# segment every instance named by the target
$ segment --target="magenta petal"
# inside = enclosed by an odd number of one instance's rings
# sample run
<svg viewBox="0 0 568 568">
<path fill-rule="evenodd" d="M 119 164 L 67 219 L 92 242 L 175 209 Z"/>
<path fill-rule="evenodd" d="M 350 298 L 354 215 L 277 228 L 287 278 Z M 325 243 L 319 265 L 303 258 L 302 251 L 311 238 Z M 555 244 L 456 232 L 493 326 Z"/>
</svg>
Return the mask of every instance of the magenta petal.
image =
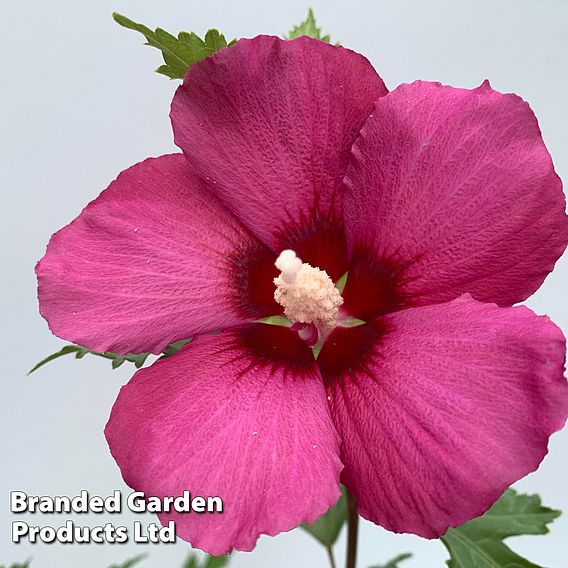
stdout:
<svg viewBox="0 0 568 568">
<path fill-rule="evenodd" d="M 546 317 L 538 317 L 526 307 L 502 308 L 463 297 L 446 304 L 410 309 L 388 315 L 376 321 L 377 339 L 356 363 L 341 376 L 333 376 L 335 351 L 346 354 L 349 341 L 348 333 L 365 327 L 342 330 L 343 337 L 331 335 L 318 358 L 331 402 L 332 415 L 342 440 L 343 481 L 356 499 L 362 516 L 392 531 L 413 533 L 429 538 L 441 536 L 451 526 L 457 526 L 483 513 L 510 484 L 536 469 L 546 454 L 549 436 L 564 425 L 568 412 L 568 384 L 564 378 L 565 340 L 560 330 Z"/>
<path fill-rule="evenodd" d="M 130 486 L 151 496 L 174 496 L 188 489 L 193 495 L 222 497 L 224 505 L 223 514 L 162 514 L 162 522 L 175 519 L 178 535 L 195 546 L 214 554 L 228 553 L 231 549 L 252 550 L 260 534 L 274 535 L 294 528 L 302 521 L 312 522 L 332 505 L 339 497 L 339 440 L 332 423 L 323 385 L 310 351 L 294 332 L 286 328 L 258 324 L 223 333 L 199 337 L 176 355 L 138 372 L 119 394 L 106 429 L 107 440 L 126 481 Z M 294 356 L 294 369 L 264 356 L 279 351 L 284 345 Z"/>
<path fill-rule="evenodd" d="M 515 95 L 496 93 L 487 83 L 472 91 L 423 82 L 401 86 L 378 102 L 354 147 L 354 157 L 346 175 L 345 221 L 350 251 L 372 249 L 376 261 L 400 267 L 401 293 L 416 305 L 448 301 L 467 291 L 479 300 L 511 305 L 526 298 L 538 288 L 564 250 L 568 241 L 568 223 L 562 186 L 542 139 L 536 118 L 527 104 Z"/>
<path fill-rule="evenodd" d="M 242 40 L 191 67 L 173 100 L 171 114 L 176 144 L 182 149 L 197 172 L 203 177 L 211 180 L 217 194 L 254 233 L 276 250 L 282 246 L 283 232 L 313 219 L 341 219 L 342 205 L 341 184 L 355 137 L 373 108 L 373 103 L 388 91 L 366 58 L 347 49 L 305 37 L 290 41 L 268 36 L 260 36 L 251 40 Z"/>
<path fill-rule="evenodd" d="M 125 171 L 69 225 L 53 235 L 45 256 L 37 266 L 40 308 L 55 335 L 98 351 L 135 352 L 151 351 L 158 353 L 169 343 L 202 332 L 211 331 L 253 319 L 238 306 L 237 284 L 232 274 L 240 251 L 253 245 L 249 234 L 204 188 L 203 183 L 190 171 L 181 153 L 147 160 Z"/>
</svg>

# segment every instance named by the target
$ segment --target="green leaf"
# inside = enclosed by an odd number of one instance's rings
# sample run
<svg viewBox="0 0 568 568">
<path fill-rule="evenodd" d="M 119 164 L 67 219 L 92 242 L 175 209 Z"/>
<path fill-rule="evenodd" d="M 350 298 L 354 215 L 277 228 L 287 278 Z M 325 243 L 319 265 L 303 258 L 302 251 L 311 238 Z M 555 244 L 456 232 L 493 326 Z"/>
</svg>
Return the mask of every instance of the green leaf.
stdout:
<svg viewBox="0 0 568 568">
<path fill-rule="evenodd" d="M 122 355 L 111 352 L 96 352 L 77 345 L 66 345 L 57 352 L 50 355 L 35 365 L 27 374 L 28 376 L 46 364 L 60 357 L 70 354 L 75 354 L 75 358 L 80 359 L 88 354 L 108 359 L 112 361 L 112 369 L 116 369 L 126 362 L 134 363 L 136 368 L 142 367 L 151 353 L 128 354 Z M 190 338 L 177 341 L 169 345 L 163 350 L 162 358 L 169 357 L 175 354 L 192 339 Z"/>
<path fill-rule="evenodd" d="M 542 506 L 540 497 L 536 495 L 520 495 L 510 488 L 484 515 L 457 528 L 448 530 L 442 541 L 450 553 L 451 558 L 447 563 L 450 568 L 540 568 L 534 564 L 516 554 L 501 541 L 511 536 L 545 534 L 549 532 L 548 525 L 562 513 Z"/>
<path fill-rule="evenodd" d="M 28 376 L 46 364 L 58 358 L 68 354 L 75 353 L 75 358 L 79 359 L 85 356 L 89 351 L 88 349 L 74 345 L 66 345 L 59 351 L 50 355 L 39 362 L 27 373 Z"/>
<path fill-rule="evenodd" d="M 181 568 L 221 568 L 225 566 L 229 563 L 230 555 L 217 556 L 205 555 L 203 563 L 200 562 L 198 556 L 194 554 L 190 554 Z"/>
<path fill-rule="evenodd" d="M 149 556 L 146 554 L 142 554 L 140 555 L 135 557 L 124 562 L 125 563 L 118 564 L 114 564 L 108 568 L 131 568 L 136 565 L 143 560 Z"/>
<path fill-rule="evenodd" d="M 546 534 L 550 531 L 547 525 L 560 516 L 561 512 L 542 506 L 540 496 L 534 495 L 518 494 L 514 489 L 508 489 L 503 495 L 484 515 L 465 524 L 459 530 L 477 541 L 484 538 L 502 539 L 518 535 L 529 535 Z"/>
<path fill-rule="evenodd" d="M 330 44 L 330 35 L 322 35 L 321 29 L 317 27 L 315 17 L 312 9 L 310 8 L 306 19 L 298 25 L 292 28 L 286 38 L 287 39 L 294 39 L 303 36 L 307 36 Z"/>
<path fill-rule="evenodd" d="M 4 565 L 0 566 L 0 568 L 29 568 L 31 560 L 28 560 L 23 563 L 18 563 L 10 565 L 11 566 L 4 567 Z"/>
<path fill-rule="evenodd" d="M 229 563 L 229 556 L 208 556 L 207 560 L 205 563 L 203 568 L 221 568 L 225 566 Z"/>
<path fill-rule="evenodd" d="M 27 374 L 28 376 L 46 364 L 62 356 L 70 354 L 75 354 L 75 359 L 80 359 L 88 354 L 93 355 L 111 360 L 113 370 L 119 367 L 126 361 L 133 363 L 136 368 L 140 368 L 145 362 L 150 353 L 130 354 L 121 355 L 110 352 L 104 352 L 104 353 L 92 351 L 86 348 L 76 345 L 66 345 L 60 350 L 37 363 Z"/>
<path fill-rule="evenodd" d="M 457 529 L 450 529 L 442 539 L 450 553 L 451 559 L 447 561 L 448 568 L 541 568 L 516 554 L 501 541 L 488 538 L 475 541 Z"/>
<path fill-rule="evenodd" d="M 188 343 L 190 342 L 192 338 L 186 338 L 188 339 L 183 339 L 170 344 L 164 349 L 162 353 L 163 353 L 162 358 L 166 358 L 176 354 Z"/>
<path fill-rule="evenodd" d="M 412 557 L 412 553 L 403 553 L 394 558 L 385 564 L 383 565 L 377 565 L 369 568 L 400 568 L 399 563 L 403 561 Z"/>
<path fill-rule="evenodd" d="M 184 563 L 182 567 L 183 568 L 198 568 L 198 560 L 196 555 L 190 554 Z"/>
<path fill-rule="evenodd" d="M 154 31 L 142 24 L 137 23 L 122 15 L 115 12 L 112 18 L 121 26 L 141 33 L 147 40 L 146 44 L 161 50 L 165 64 L 158 67 L 156 71 L 172 79 L 182 79 L 190 66 L 228 45 L 224 35 L 214 29 L 208 30 L 203 40 L 194 33 L 180 32 L 177 37 L 162 29 L 158 28 Z M 235 39 L 229 45 L 234 44 Z"/>
<path fill-rule="evenodd" d="M 300 526 L 309 533 L 325 547 L 330 547 L 335 543 L 344 524 L 347 518 L 347 510 L 346 491 L 342 486 L 342 493 L 336 504 L 314 522 L 310 524 L 303 523 Z"/>
</svg>

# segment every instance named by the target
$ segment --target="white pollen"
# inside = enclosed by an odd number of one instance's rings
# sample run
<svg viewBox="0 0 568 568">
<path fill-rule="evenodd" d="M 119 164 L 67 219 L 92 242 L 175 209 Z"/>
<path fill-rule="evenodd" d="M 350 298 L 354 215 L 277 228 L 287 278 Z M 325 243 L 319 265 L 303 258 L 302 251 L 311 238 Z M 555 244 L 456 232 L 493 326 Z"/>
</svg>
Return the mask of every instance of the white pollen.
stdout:
<svg viewBox="0 0 568 568">
<path fill-rule="evenodd" d="M 344 301 L 331 279 L 325 271 L 302 262 L 293 250 L 283 250 L 274 264 L 282 272 L 274 281 L 276 288 L 274 295 L 275 300 L 284 308 L 285 315 L 294 322 L 303 323 L 314 323 L 321 335 L 325 336 L 336 326 L 340 306 Z"/>
</svg>

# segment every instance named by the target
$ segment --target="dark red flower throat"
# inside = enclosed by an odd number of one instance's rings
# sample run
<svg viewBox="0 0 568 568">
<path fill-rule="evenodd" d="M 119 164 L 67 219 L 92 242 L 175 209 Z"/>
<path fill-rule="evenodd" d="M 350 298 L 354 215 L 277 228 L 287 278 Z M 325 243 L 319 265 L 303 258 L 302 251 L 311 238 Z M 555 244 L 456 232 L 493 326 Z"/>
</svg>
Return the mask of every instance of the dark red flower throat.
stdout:
<svg viewBox="0 0 568 568">
<path fill-rule="evenodd" d="M 318 358 L 318 364 L 328 377 L 334 377 L 361 366 L 380 336 L 386 332 L 385 328 L 374 322 L 379 316 L 408 307 L 411 303 L 402 290 L 404 264 L 387 259 L 378 259 L 368 250 L 360 249 L 349 255 L 342 221 L 330 220 L 316 220 L 288 231 L 282 236 L 280 250 L 291 249 L 306 263 L 326 271 L 335 283 L 347 272 L 348 276 L 343 293 L 344 303 L 341 309 L 342 315 L 363 320 L 367 324 L 355 327 L 337 327 L 327 339 Z M 238 293 L 235 299 L 236 308 L 247 317 L 259 318 L 282 314 L 282 307 L 274 299 L 274 278 L 279 274 L 274 264 L 277 253 L 266 246 L 257 242 L 234 256 L 232 263 Z M 310 349 L 296 332 L 287 327 L 250 324 L 240 334 L 242 345 L 250 356 L 252 364 L 260 363 L 295 368 L 313 365 L 314 360 Z"/>
</svg>

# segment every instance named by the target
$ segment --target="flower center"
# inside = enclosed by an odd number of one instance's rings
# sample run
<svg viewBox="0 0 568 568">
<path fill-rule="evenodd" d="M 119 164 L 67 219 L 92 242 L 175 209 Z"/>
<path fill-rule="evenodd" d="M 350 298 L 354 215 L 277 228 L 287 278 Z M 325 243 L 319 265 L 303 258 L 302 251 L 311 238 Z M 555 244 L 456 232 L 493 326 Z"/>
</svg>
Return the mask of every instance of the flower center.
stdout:
<svg viewBox="0 0 568 568">
<path fill-rule="evenodd" d="M 339 309 L 343 302 L 341 294 L 325 271 L 302 262 L 293 250 L 283 250 L 274 264 L 282 272 L 274 281 L 276 288 L 274 295 L 275 301 L 284 308 L 284 313 L 292 322 L 302 324 L 314 324 L 323 340 L 337 325 Z"/>
</svg>

